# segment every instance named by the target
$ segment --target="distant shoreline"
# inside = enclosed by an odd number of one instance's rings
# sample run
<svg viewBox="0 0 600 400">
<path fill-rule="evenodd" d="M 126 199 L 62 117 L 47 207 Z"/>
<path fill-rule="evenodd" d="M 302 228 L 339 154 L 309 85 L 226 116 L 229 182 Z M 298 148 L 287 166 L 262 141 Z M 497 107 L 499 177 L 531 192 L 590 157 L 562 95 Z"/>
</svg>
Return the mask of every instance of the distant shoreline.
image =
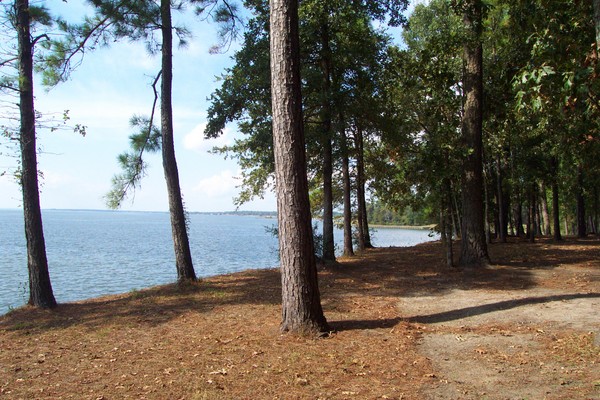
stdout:
<svg viewBox="0 0 600 400">
<path fill-rule="evenodd" d="M 418 225 L 414 226 L 410 225 L 391 225 L 373 224 L 369 224 L 369 227 L 372 228 L 387 229 L 385 228 L 396 229 L 400 229 L 421 230 L 429 230 L 433 229 L 436 225 L 435 224 L 425 225 Z"/>
</svg>

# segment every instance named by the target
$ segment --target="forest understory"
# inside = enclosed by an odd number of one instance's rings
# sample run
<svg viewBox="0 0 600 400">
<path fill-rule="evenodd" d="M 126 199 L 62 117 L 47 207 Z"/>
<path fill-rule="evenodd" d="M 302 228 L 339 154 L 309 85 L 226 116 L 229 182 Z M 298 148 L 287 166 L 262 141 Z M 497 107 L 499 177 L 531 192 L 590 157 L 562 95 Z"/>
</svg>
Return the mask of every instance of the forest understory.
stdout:
<svg viewBox="0 0 600 400">
<path fill-rule="evenodd" d="M 279 334 L 281 290 L 278 270 L 257 270 L 209 278 L 183 289 L 170 285 L 68 304 L 49 311 L 25 307 L 0 317 L 0 399 L 13 399 L 443 399 L 600 399 L 600 240 L 592 237 L 555 243 L 543 238 L 534 244 L 512 238 L 505 244 L 491 244 L 489 249 L 493 264 L 486 270 L 465 272 L 446 269 L 443 249 L 438 241 L 407 248 L 379 248 L 320 270 L 319 276 L 323 307 L 333 332 L 328 337 L 317 339 Z"/>
</svg>

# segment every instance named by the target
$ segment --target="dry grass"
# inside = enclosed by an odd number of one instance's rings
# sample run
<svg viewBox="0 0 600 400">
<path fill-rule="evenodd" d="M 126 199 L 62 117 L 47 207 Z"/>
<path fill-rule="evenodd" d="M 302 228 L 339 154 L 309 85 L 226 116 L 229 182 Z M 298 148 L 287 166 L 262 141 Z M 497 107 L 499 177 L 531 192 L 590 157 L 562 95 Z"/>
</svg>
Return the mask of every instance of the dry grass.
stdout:
<svg viewBox="0 0 600 400">
<path fill-rule="evenodd" d="M 488 315 L 497 310 L 520 307 L 530 303 L 484 305 L 474 310 L 460 309 L 436 312 L 435 305 L 459 291 L 491 293 L 549 291 L 569 288 L 573 296 L 600 298 L 600 242 L 593 239 L 555 244 L 550 242 L 494 244 L 489 248 L 496 265 L 490 269 L 466 274 L 444 269 L 440 243 L 430 243 L 408 248 L 374 249 L 359 257 L 343 260 L 319 273 L 323 306 L 334 333 L 321 340 L 279 334 L 280 294 L 279 273 L 275 270 L 250 271 L 211 278 L 183 289 L 171 285 L 58 306 L 53 312 L 22 307 L 0 318 L 0 399 L 19 399 L 347 399 L 410 399 L 439 398 L 451 373 L 421 347 L 431 335 L 495 335 L 532 334 L 531 348 L 507 353 L 506 349 L 487 347 L 474 354 L 494 364 L 505 362 L 505 373 L 514 375 L 512 382 L 530 383 L 515 378 L 520 374 L 538 371 L 521 366 L 558 365 L 573 372 L 556 385 L 569 390 L 546 392 L 543 398 L 600 398 L 600 351 L 593 334 L 583 331 L 503 322 L 464 326 L 443 325 L 443 321 L 460 321 L 466 311 Z M 425 294 L 431 296 L 433 308 L 423 315 L 406 314 L 398 302 Z M 482 394 L 454 383 L 452 398 L 505 398 L 499 392 Z M 535 382 L 537 386 L 549 385 L 561 371 Z M 548 334 L 534 336 L 538 330 Z"/>
</svg>

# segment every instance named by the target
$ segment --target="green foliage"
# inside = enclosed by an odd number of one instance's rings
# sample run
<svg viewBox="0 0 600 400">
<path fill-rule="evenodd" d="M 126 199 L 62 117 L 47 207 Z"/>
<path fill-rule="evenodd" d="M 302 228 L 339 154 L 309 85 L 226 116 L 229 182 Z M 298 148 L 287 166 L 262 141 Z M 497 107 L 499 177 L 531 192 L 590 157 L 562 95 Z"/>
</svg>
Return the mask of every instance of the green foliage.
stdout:
<svg viewBox="0 0 600 400">
<path fill-rule="evenodd" d="M 130 192 L 135 190 L 140 184 L 142 179 L 145 175 L 147 166 L 143 159 L 144 152 L 154 153 L 160 151 L 161 147 L 161 133 L 159 129 L 153 125 L 152 120 L 149 118 L 138 116 L 133 116 L 130 122 L 131 126 L 138 129 L 138 133 L 133 134 L 129 137 L 130 143 L 131 151 L 120 154 L 117 159 L 122 170 L 120 174 L 115 175 L 112 179 L 112 188 L 105 197 L 107 207 L 114 209 L 120 208 L 123 202 L 127 197 Z"/>
<path fill-rule="evenodd" d="M 462 71 L 462 30 L 461 19 L 453 13 L 447 2 L 433 0 L 428 6 L 420 5 L 416 7 L 403 34 L 407 47 L 403 50 L 395 48 L 390 49 L 391 60 L 385 73 L 389 96 L 389 111 L 394 117 L 395 129 L 382 136 L 382 141 L 371 149 L 373 187 L 378 198 L 394 209 L 403 210 L 410 206 L 419 211 L 438 206 L 440 197 L 445 189 L 443 183 L 445 178 L 456 183 L 459 179 L 459 161 L 462 156 L 463 148 L 460 143 L 460 121 L 462 109 L 461 75 Z"/>
<path fill-rule="evenodd" d="M 369 223 L 376 225 L 390 225 L 413 226 L 423 226 L 433 224 L 437 222 L 435 216 L 432 216 L 432 210 L 427 207 L 420 207 L 414 210 L 412 207 L 408 206 L 401 210 L 396 210 L 387 206 L 381 202 L 376 200 L 368 203 L 367 208 L 367 213 L 369 217 Z"/>
<path fill-rule="evenodd" d="M 190 1 L 196 6 L 195 12 L 199 15 L 208 15 L 219 27 L 218 35 L 220 39 L 219 43 L 211 47 L 210 52 L 212 54 L 228 50 L 231 43 L 237 39 L 243 26 L 243 22 L 239 17 L 240 11 L 237 4 L 227 1 L 203 0 L 194 0 Z"/>
<path fill-rule="evenodd" d="M 384 114 L 382 72 L 387 59 L 386 48 L 389 40 L 386 35 L 375 30 L 371 23 L 373 19 L 399 21 L 399 13 L 407 3 L 403 1 L 373 2 L 355 2 L 338 0 L 330 2 L 307 1 L 300 3 L 300 25 L 303 86 L 303 98 L 309 170 L 313 188 L 320 185 L 322 162 L 322 141 L 326 134 L 331 136 L 332 132 L 325 133 L 325 121 L 330 119 L 335 133 L 348 131 L 357 121 L 370 132 L 377 132 L 390 126 Z M 248 24 L 242 48 L 234 55 L 235 65 L 222 75 L 220 88 L 211 94 L 206 137 L 220 136 L 228 123 L 237 122 L 238 129 L 244 136 L 232 145 L 214 149 L 214 152 L 238 159 L 242 172 L 241 192 L 236 201 L 238 205 L 257 197 L 261 197 L 272 183 L 273 163 L 272 147 L 268 26 L 268 2 L 259 0 L 245 3 L 254 13 Z M 331 57 L 328 64 L 330 88 L 324 89 L 324 66 L 328 53 Z M 335 156 L 342 152 L 339 136 L 333 135 Z"/>
</svg>

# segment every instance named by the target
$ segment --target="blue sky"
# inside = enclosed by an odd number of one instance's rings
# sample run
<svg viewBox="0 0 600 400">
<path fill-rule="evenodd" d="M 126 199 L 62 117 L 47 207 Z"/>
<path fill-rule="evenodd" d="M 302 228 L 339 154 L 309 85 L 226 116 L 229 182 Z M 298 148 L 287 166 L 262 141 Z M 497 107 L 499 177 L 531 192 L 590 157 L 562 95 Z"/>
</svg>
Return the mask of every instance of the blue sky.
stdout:
<svg viewBox="0 0 600 400">
<path fill-rule="evenodd" d="M 160 68 L 160 57 L 148 55 L 144 43 L 131 43 L 124 40 L 85 55 L 82 63 L 69 80 L 48 91 L 36 84 L 36 108 L 41 112 L 60 115 L 67 109 L 73 123 L 87 126 L 87 134 L 84 138 L 70 130 L 54 131 L 38 130 L 38 138 L 42 152 L 39 156 L 39 167 L 44 176 L 41 182 L 41 208 L 78 209 L 105 209 L 104 195 L 109 191 L 112 176 L 120 172 L 116 156 L 129 148 L 128 137 L 132 132 L 129 126 L 131 115 L 150 115 L 153 98 L 151 84 Z M 186 26 L 193 34 L 188 47 L 174 50 L 173 106 L 176 152 L 184 201 L 188 211 L 228 211 L 234 209 L 233 199 L 239 191 L 239 168 L 235 160 L 226 160 L 221 156 L 207 153 L 213 146 L 231 143 L 236 136 L 235 125 L 231 124 L 222 138 L 205 140 L 203 135 L 208 105 L 207 97 L 219 86 L 216 77 L 232 64 L 232 57 L 235 45 L 225 54 L 209 54 L 210 47 L 218 42 L 216 25 L 193 17 L 189 11 L 185 17 L 174 13 L 174 21 Z M 150 167 L 140 189 L 122 205 L 124 210 L 157 211 L 168 211 L 167 197 L 160 155 L 147 156 Z M 81 0 L 51 0 L 42 2 L 54 13 L 70 20 L 76 20 L 89 11 Z M 13 178 L 7 175 L 0 177 L 0 208 L 18 208 L 21 203 L 21 193 Z M 264 200 L 258 199 L 241 207 L 240 210 L 276 210 L 274 193 L 268 192 Z M 0 155 L 0 169 L 15 165 L 15 160 Z"/>
<path fill-rule="evenodd" d="M 88 126 L 85 138 L 69 130 L 50 132 L 46 130 L 38 130 L 39 144 L 43 151 L 39 157 L 39 167 L 45 177 L 41 182 L 41 203 L 43 208 L 106 209 L 103 197 L 110 189 L 111 177 L 120 171 L 116 159 L 118 154 L 128 149 L 129 120 L 133 114 L 150 115 L 153 98 L 151 84 L 160 67 L 160 57 L 147 55 L 144 44 L 122 41 L 86 54 L 82 63 L 69 80 L 48 92 L 36 84 L 36 108 L 41 112 L 61 114 L 68 109 L 72 122 Z M 184 200 L 189 211 L 225 211 L 234 209 L 233 200 L 237 193 L 239 169 L 236 162 L 207 152 L 213 146 L 231 142 L 236 133 L 234 125 L 230 126 L 222 138 L 209 140 L 203 140 L 203 130 L 206 120 L 207 98 L 218 85 L 216 79 L 231 63 L 234 47 L 226 54 L 209 55 L 209 48 L 217 42 L 216 25 L 188 16 L 184 24 L 194 32 L 187 48 L 175 49 L 174 63 L 173 102 L 176 151 Z M 168 211 L 167 198 L 160 155 L 152 155 L 147 158 L 150 167 L 141 187 L 124 205 L 124 210 Z M 18 187 L 10 176 L 0 177 L 0 208 L 15 208 L 21 205 L 21 195 Z M 44 2 L 49 9 L 69 19 L 86 11 L 80 0 L 67 2 L 53 0 Z M 264 200 L 258 200 L 243 206 L 243 210 L 276 210 L 276 203 L 273 194 L 268 194 Z M 0 166 L 14 165 L 14 160 L 0 157 Z M 175 20 L 181 20 L 181 16 L 174 15 Z"/>
</svg>

